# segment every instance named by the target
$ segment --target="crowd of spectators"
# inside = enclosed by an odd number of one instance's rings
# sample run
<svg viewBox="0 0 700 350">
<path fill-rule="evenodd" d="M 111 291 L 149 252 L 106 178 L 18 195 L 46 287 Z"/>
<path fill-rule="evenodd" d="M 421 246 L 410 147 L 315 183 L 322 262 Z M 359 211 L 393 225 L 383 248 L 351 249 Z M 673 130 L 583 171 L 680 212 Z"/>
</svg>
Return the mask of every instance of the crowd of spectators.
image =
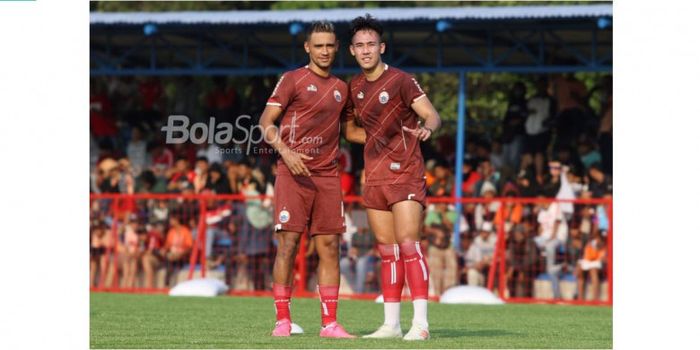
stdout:
<svg viewBox="0 0 700 350">
<path fill-rule="evenodd" d="M 531 92 L 523 82 L 514 83 L 500 130 L 492 135 L 468 135 L 460 187 L 464 196 L 487 200 L 479 203 L 466 203 L 458 213 L 454 204 L 445 202 L 429 204 L 425 214 L 422 243 L 429 260 L 432 290 L 438 295 L 455 284 L 486 285 L 496 249 L 496 233 L 501 225 L 505 228 L 507 288 L 511 296 L 533 297 L 533 281 L 542 276 L 549 276 L 554 297 L 561 297 L 558 281 L 568 275 L 578 282 L 576 295 L 583 299 L 585 283 L 593 284 L 594 298 L 605 275 L 605 246 L 608 223 L 606 206 L 565 203 L 524 203 L 493 201 L 488 199 L 518 197 L 572 199 L 612 197 L 612 78 L 606 77 L 590 91 L 570 74 L 537 79 Z M 165 84 L 157 78 L 111 78 L 92 81 L 90 103 L 91 193 L 149 193 L 274 195 L 275 157 L 262 142 L 256 154 L 233 142 L 226 144 L 165 143 L 160 129 L 170 114 L 188 115 L 192 122 L 207 121 L 202 115 L 235 124 L 240 113 L 252 116 L 246 122 L 254 124 L 275 81 L 256 78 L 239 85 L 230 80 L 214 77 L 207 85 L 190 78 L 179 78 Z M 122 287 L 172 285 L 176 274 L 187 265 L 199 227 L 205 227 L 205 252 L 208 268 L 222 269 L 229 285 L 244 283 L 251 289 L 267 290 L 275 247 L 271 199 L 207 200 L 205 223 L 199 222 L 200 202 L 194 199 L 102 200 L 91 202 L 91 285 L 98 285 L 101 279 L 110 282 L 112 268 L 117 267 Z M 366 213 L 358 202 L 346 204 L 346 231 L 341 248 L 341 274 L 354 293 L 378 291 L 378 257 Z M 448 198 L 455 195 L 454 136 L 444 134 L 423 146 L 429 197 Z M 357 146 L 344 145 L 340 164 L 343 193 L 356 196 L 362 193 L 362 161 Z M 314 263 L 313 246 L 307 246 L 307 272 L 313 280 Z M 593 110 L 589 102 L 595 91 L 601 97 L 600 110 Z M 116 248 L 118 261 L 110 262 L 108 252 Z M 157 271 L 165 270 L 164 281 L 156 281 Z M 456 224 L 460 242 L 453 241 Z"/>
</svg>

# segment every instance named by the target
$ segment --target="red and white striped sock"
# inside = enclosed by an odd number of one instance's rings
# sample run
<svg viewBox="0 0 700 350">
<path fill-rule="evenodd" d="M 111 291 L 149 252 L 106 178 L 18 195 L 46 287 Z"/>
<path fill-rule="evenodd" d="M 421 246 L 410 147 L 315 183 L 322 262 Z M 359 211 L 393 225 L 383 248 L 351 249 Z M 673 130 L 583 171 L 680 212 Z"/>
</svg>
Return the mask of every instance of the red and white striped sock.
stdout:
<svg viewBox="0 0 700 350">
<path fill-rule="evenodd" d="M 399 245 L 397 244 L 379 244 L 378 248 L 381 258 L 381 285 L 384 301 L 384 324 L 394 327 L 400 327 L 400 305 L 401 297 L 405 281 L 405 274 L 404 263 L 401 259 Z"/>
<path fill-rule="evenodd" d="M 402 259 L 405 265 L 406 273 L 406 277 L 413 300 L 420 299 L 428 299 L 429 273 L 428 267 L 426 259 L 421 250 L 420 243 L 416 241 L 401 243 L 400 247 Z"/>
<path fill-rule="evenodd" d="M 322 326 L 325 326 L 331 323 L 336 321 L 336 317 L 338 301 L 338 296 L 339 286 L 324 286 L 318 285 L 318 291 L 321 304 L 321 312 Z"/>
<path fill-rule="evenodd" d="M 292 287 L 274 283 L 273 284 L 273 295 L 276 312 L 276 320 L 279 321 L 285 319 L 291 320 L 290 311 L 290 306 Z"/>
<path fill-rule="evenodd" d="M 400 302 L 405 280 L 405 274 L 404 263 L 401 259 L 399 244 L 379 244 L 378 247 L 381 259 L 381 284 L 384 302 Z"/>
</svg>

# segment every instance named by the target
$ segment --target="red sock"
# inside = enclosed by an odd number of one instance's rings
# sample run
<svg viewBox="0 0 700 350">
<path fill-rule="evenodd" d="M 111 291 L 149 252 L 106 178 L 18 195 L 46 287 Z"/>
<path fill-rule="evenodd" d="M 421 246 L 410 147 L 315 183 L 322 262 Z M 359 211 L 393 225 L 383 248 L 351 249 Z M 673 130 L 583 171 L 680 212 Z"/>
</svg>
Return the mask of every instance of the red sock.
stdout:
<svg viewBox="0 0 700 350">
<path fill-rule="evenodd" d="M 400 252 L 398 244 L 379 244 L 378 248 L 381 258 L 381 285 L 383 296 L 385 302 L 400 302 L 405 280 L 405 276 L 404 263 L 401 259 Z"/>
<path fill-rule="evenodd" d="M 420 299 L 428 299 L 429 274 L 428 267 L 425 257 L 421 251 L 420 243 L 416 241 L 402 243 L 400 246 L 401 253 L 405 266 L 406 272 L 406 276 L 411 294 L 413 300 Z"/>
<path fill-rule="evenodd" d="M 290 304 L 292 288 L 289 286 L 273 283 L 273 292 L 274 302 L 276 310 L 276 320 L 279 321 L 285 319 L 291 320 L 290 311 Z"/>
<path fill-rule="evenodd" d="M 319 295 L 321 304 L 321 310 L 322 326 L 325 326 L 331 323 L 336 321 L 336 316 L 338 301 L 338 296 L 339 286 L 324 286 L 318 285 L 318 291 Z"/>
</svg>

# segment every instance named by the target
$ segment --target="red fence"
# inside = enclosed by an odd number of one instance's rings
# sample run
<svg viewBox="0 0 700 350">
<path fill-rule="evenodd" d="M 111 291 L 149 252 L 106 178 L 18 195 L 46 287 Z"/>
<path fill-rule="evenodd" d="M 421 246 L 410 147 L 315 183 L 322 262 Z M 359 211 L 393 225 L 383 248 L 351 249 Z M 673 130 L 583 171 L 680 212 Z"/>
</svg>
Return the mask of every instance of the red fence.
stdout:
<svg viewBox="0 0 700 350">
<path fill-rule="evenodd" d="M 564 200 L 512 198 L 464 198 L 462 216 L 454 215 L 453 198 L 429 198 L 421 244 L 427 254 L 431 271 L 431 295 L 435 300 L 445 289 L 458 284 L 481 285 L 493 291 L 506 301 L 612 305 L 612 199 Z M 226 282 L 234 295 L 266 295 L 270 293 L 272 265 L 276 251 L 271 200 L 265 196 L 247 197 L 240 195 L 122 194 L 92 194 L 90 198 L 91 231 L 90 236 L 91 291 L 165 292 L 177 282 L 197 276 L 219 278 Z M 349 230 L 343 236 L 341 247 L 341 294 L 354 298 L 375 298 L 379 293 L 379 273 L 371 230 L 358 197 L 346 197 L 346 224 Z M 318 261 L 311 241 L 303 236 L 295 267 L 295 295 L 314 296 L 315 272 Z M 460 243 L 452 241 L 452 227 L 460 224 Z"/>
</svg>

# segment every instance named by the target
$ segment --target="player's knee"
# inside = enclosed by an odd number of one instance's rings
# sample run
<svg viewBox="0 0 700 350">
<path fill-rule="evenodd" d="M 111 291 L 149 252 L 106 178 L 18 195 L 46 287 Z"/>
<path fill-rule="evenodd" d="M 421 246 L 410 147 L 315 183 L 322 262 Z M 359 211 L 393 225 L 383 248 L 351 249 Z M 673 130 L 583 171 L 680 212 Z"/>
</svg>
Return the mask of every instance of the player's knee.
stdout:
<svg viewBox="0 0 700 350">
<path fill-rule="evenodd" d="M 402 244 L 414 242 L 419 241 L 419 236 L 417 231 L 402 231 L 396 233 L 396 236 L 398 244 Z"/>
<path fill-rule="evenodd" d="M 322 242 L 319 248 L 319 256 L 326 259 L 337 260 L 339 255 L 339 244 L 338 239 L 330 239 L 322 241 Z"/>
</svg>

